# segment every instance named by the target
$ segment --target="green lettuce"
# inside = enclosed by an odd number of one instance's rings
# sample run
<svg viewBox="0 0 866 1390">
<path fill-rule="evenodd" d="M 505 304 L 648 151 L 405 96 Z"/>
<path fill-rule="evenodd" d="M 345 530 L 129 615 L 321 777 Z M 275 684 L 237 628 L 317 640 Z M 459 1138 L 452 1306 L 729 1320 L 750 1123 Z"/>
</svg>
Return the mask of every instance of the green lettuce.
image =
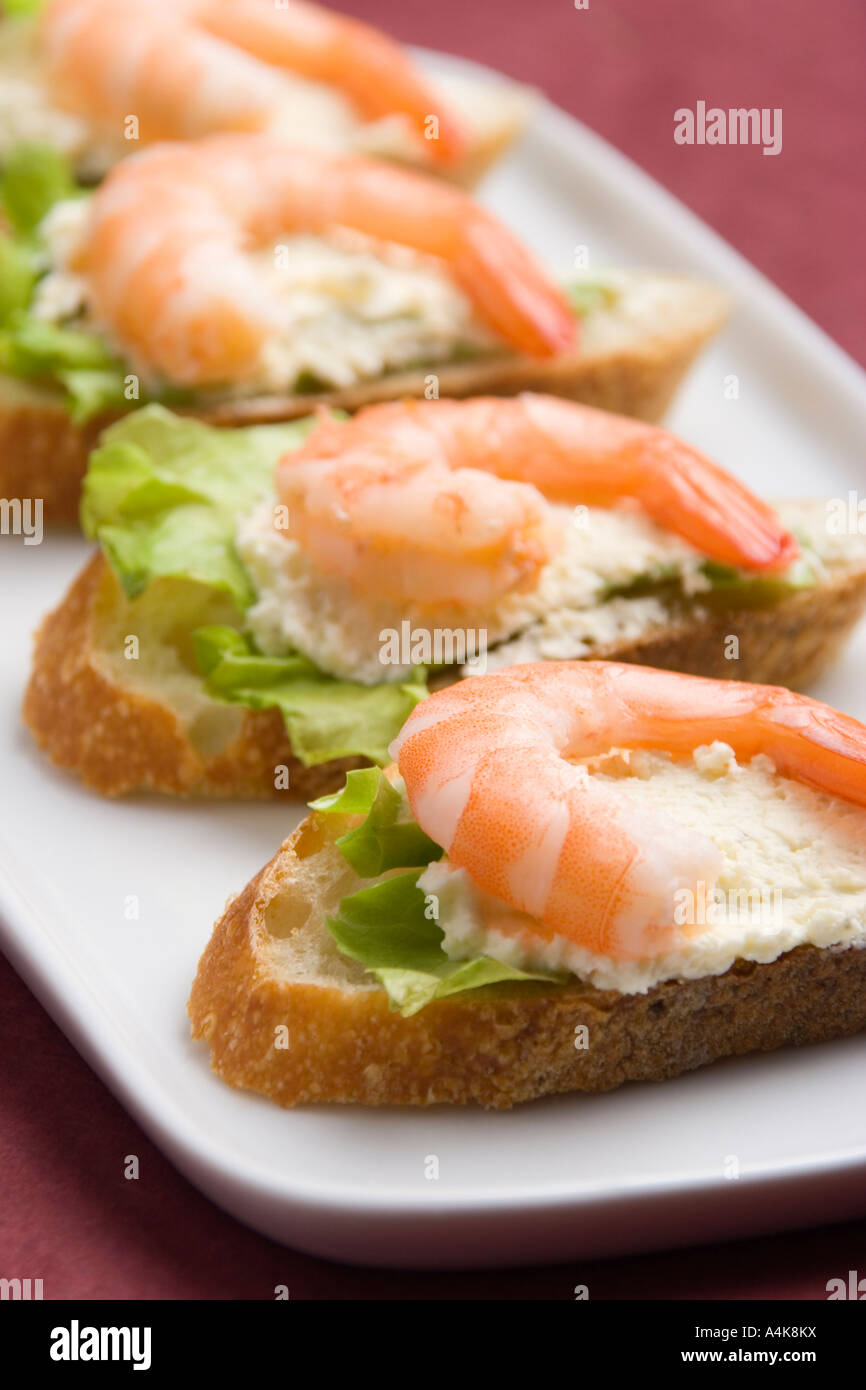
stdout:
<svg viewBox="0 0 866 1390">
<path fill-rule="evenodd" d="M 255 591 L 234 546 L 236 517 L 269 493 L 276 462 L 283 453 L 299 445 L 311 427 L 311 421 L 221 430 L 173 414 L 158 405 L 149 405 L 109 427 L 91 458 L 83 489 L 80 521 L 86 534 L 100 542 L 128 597 L 135 597 L 156 577 L 173 576 L 192 579 L 230 595 L 242 610 L 255 599 Z"/>
<path fill-rule="evenodd" d="M 382 984 L 393 1007 L 408 1017 L 435 999 L 505 981 L 536 981 L 559 982 L 568 977 L 552 972 L 524 972 L 484 956 L 453 962 L 442 949 L 443 934 L 417 881 L 425 866 L 441 858 L 444 851 L 412 819 L 406 797 L 378 768 L 350 771 L 343 790 L 311 803 L 311 808 L 323 814 L 364 815 L 364 822 L 335 840 L 344 858 L 361 878 L 373 878 L 389 871 L 412 866 L 413 872 L 395 874 L 342 899 L 335 916 L 328 919 L 328 928 L 341 952 L 365 966 Z"/>
<path fill-rule="evenodd" d="M 29 302 L 38 276 L 35 257 L 32 251 L 16 239 L 8 236 L 0 236 L 0 325 L 5 325 L 24 310 Z"/>
<path fill-rule="evenodd" d="M 580 280 L 568 285 L 566 291 L 571 307 L 578 317 L 583 318 L 600 309 L 612 307 L 616 303 L 619 293 L 615 287 L 600 281 Z"/>
<path fill-rule="evenodd" d="M 83 489 L 81 516 L 84 533 L 99 541 L 128 599 L 139 597 L 156 579 L 173 578 L 193 581 L 230 597 L 240 615 L 257 598 L 255 589 L 235 547 L 236 519 L 271 492 L 274 467 L 281 454 L 301 444 L 313 421 L 220 430 L 151 404 L 109 427 L 91 458 Z M 237 626 L 209 626 L 192 632 L 194 654 L 208 694 L 215 700 L 256 709 L 278 708 L 283 715 L 295 755 L 309 765 L 356 754 L 382 764 L 388 761 L 387 748 L 416 703 L 428 693 L 421 675 L 406 683 L 371 686 L 331 678 L 300 653 L 272 659 L 259 653 Z"/>
<path fill-rule="evenodd" d="M 3 16 L 15 19 L 29 19 L 37 17 L 44 8 L 46 0 L 2 0 L 0 7 Z"/>
<path fill-rule="evenodd" d="M 758 608 L 777 603 L 795 591 L 814 587 L 817 578 L 815 568 L 806 555 L 799 557 L 786 571 L 771 575 L 757 574 L 712 560 L 705 561 L 698 567 L 710 584 L 710 588 L 701 590 L 695 596 L 700 605 L 718 608 Z M 684 598 L 681 569 L 675 562 L 655 566 L 625 582 L 608 584 L 603 591 L 603 599 L 618 597 L 634 598 L 655 596 L 675 602 Z"/>
<path fill-rule="evenodd" d="M 0 369 L 17 377 L 45 381 L 60 387 L 74 423 L 82 423 L 105 411 L 127 408 L 127 369 L 98 334 L 38 320 L 29 311 L 35 287 L 45 268 L 44 249 L 40 242 L 39 225 L 55 202 L 84 194 L 76 185 L 65 156 L 48 146 L 23 144 L 13 148 L 6 157 L 0 181 L 0 206 L 12 233 L 0 236 Z"/>
<path fill-rule="evenodd" d="M 700 566 L 702 573 L 711 581 L 712 589 L 708 594 L 700 593 L 699 602 L 741 608 L 758 608 L 775 604 L 798 590 L 814 587 L 817 580 L 816 572 L 806 555 L 801 555 L 788 569 L 776 574 L 756 574 L 711 560 L 706 561 Z"/>
<path fill-rule="evenodd" d="M 126 367 L 109 352 L 99 335 L 38 320 L 21 307 L 27 254 L 19 243 L 7 243 L 13 250 L 0 257 L 0 367 L 15 376 L 31 379 L 48 379 L 64 388 L 67 405 L 74 422 L 81 423 L 104 411 L 126 406 Z M 19 268 L 17 281 L 11 278 L 9 271 L 16 256 Z M 8 304 L 7 313 L 1 311 Z"/>
<path fill-rule="evenodd" d="M 110 352 L 102 338 L 97 334 L 35 319 L 26 308 L 38 273 L 33 268 L 33 255 L 20 243 L 8 240 L 0 243 L 0 368 L 17 377 L 45 381 L 62 388 L 65 402 L 75 423 L 82 423 L 105 411 L 128 408 L 127 385 L 127 367 Z"/>
<path fill-rule="evenodd" d="M 383 774 L 380 768 L 362 768 L 348 771 L 344 788 L 309 803 L 310 808 L 324 814 L 359 814 L 368 815 L 378 795 Z"/>
<path fill-rule="evenodd" d="M 559 973 L 522 971 L 484 956 L 462 961 L 452 961 L 441 948 L 443 934 L 430 913 L 425 896 L 417 884 L 421 871 L 394 875 L 342 899 L 335 916 L 328 919 L 328 928 L 341 952 L 362 964 L 383 985 L 392 1006 L 408 1018 L 429 1003 L 457 993 L 497 983 L 539 981 L 562 983 L 566 977 Z"/>
<path fill-rule="evenodd" d="M 441 857 L 442 851 L 411 817 L 405 795 L 400 793 L 378 768 L 349 771 L 344 790 L 311 803 L 311 808 L 326 814 L 363 813 L 366 817 L 363 823 L 337 839 L 336 843 L 343 856 L 361 878 L 372 878 L 392 869 L 425 865 Z"/>
<path fill-rule="evenodd" d="M 43 270 L 37 226 L 56 199 L 73 195 L 76 190 L 66 159 L 48 146 L 22 144 L 8 151 L 0 176 L 0 210 L 6 229 L 0 237 L 0 325 L 4 330 L 0 345 L 6 370 L 16 371 L 8 335 L 19 332 L 36 284 Z"/>
<path fill-rule="evenodd" d="M 23 310 L 10 315 L 6 332 L 0 344 L 0 361 L 5 369 L 21 376 L 55 375 L 65 370 L 105 370 L 119 365 L 98 335 L 35 319 Z"/>
<path fill-rule="evenodd" d="M 120 365 L 116 367 L 62 370 L 57 370 L 56 379 L 64 387 L 67 407 L 74 423 L 82 424 L 103 413 L 120 410 L 128 406 L 126 367 Z"/>
<path fill-rule="evenodd" d="M 283 715 L 295 756 L 308 765 L 359 754 L 381 765 L 390 761 L 387 749 L 415 705 L 428 693 L 421 675 L 413 682 L 368 685 L 336 679 L 321 672 L 314 664 L 296 653 L 281 659 L 259 655 L 245 636 L 229 626 L 200 628 L 194 635 L 195 652 L 208 694 L 214 699 L 259 710 L 277 707 Z"/>
<path fill-rule="evenodd" d="M 8 221 L 19 236 L 30 237 L 54 204 L 65 199 L 80 195 L 81 191 L 74 180 L 68 160 L 62 153 L 49 145 L 28 143 L 22 143 L 13 147 L 4 158 L 2 174 L 0 178 L 0 203 Z"/>
</svg>

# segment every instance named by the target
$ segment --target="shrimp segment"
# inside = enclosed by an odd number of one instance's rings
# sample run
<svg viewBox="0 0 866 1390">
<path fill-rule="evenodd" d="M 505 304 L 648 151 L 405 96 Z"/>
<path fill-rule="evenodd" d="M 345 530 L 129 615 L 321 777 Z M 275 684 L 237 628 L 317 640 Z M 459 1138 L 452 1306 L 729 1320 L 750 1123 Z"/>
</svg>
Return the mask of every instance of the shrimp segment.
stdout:
<svg viewBox="0 0 866 1390">
<path fill-rule="evenodd" d="M 682 827 L 658 811 L 641 808 L 573 762 L 620 748 L 663 750 L 684 756 L 717 739 L 728 743 L 742 761 L 766 753 L 783 776 L 866 807 L 866 726 L 826 705 L 783 688 L 714 680 L 614 662 L 530 663 L 466 681 L 435 693 L 412 713 L 392 747 L 416 821 L 483 890 L 537 919 L 531 928 L 544 941 L 558 935 L 585 949 L 623 961 L 652 957 L 683 943 L 674 924 L 675 892 L 714 884 L 724 862 L 710 838 Z"/>
<path fill-rule="evenodd" d="M 77 269 L 87 277 L 94 311 L 113 331 L 123 349 L 181 386 L 229 383 L 255 371 L 265 338 L 280 328 L 279 314 L 248 251 L 293 231 L 325 232 L 340 226 L 439 257 L 489 324 L 516 349 L 544 357 L 573 345 L 576 322 L 561 292 L 502 224 L 458 190 L 429 177 L 370 160 L 298 149 L 266 135 L 221 135 L 189 145 L 158 145 L 120 164 L 93 196 L 90 225 Z"/>
<path fill-rule="evenodd" d="M 408 116 L 417 135 L 424 139 L 429 118 L 434 115 L 438 124 L 437 138 L 430 140 L 432 159 L 447 164 L 465 151 L 466 137 L 457 120 L 442 108 L 442 102 L 427 85 L 401 45 L 369 25 L 339 13 L 300 0 L 276 9 L 272 0 L 205 0 L 195 7 L 198 24 L 266 62 L 342 89 L 364 115 L 375 120 L 395 112 Z"/>
<path fill-rule="evenodd" d="M 192 138 L 219 131 L 261 130 L 278 121 L 287 103 L 281 68 L 341 91 L 367 120 L 403 114 L 435 163 L 448 164 L 463 155 L 468 140 L 458 120 L 444 106 L 400 44 L 366 24 L 302 0 L 277 8 L 271 0 L 52 0 L 42 18 L 40 30 L 49 82 L 58 102 L 120 134 L 130 112 L 138 116 L 142 140 Z M 426 138 L 430 117 L 437 121 L 436 138 Z"/>
<path fill-rule="evenodd" d="M 190 25 L 183 6 L 171 7 L 147 0 L 54 0 L 42 18 L 41 35 L 46 73 L 54 99 L 66 109 L 85 116 L 120 140 L 130 114 L 138 119 L 137 139 L 147 143 L 160 139 L 197 138 L 217 130 L 254 131 L 267 126 L 282 99 L 280 78 L 251 56 Z"/>
<path fill-rule="evenodd" d="M 319 460 L 314 449 L 298 466 L 281 465 L 279 489 L 288 507 L 288 535 L 300 544 L 322 572 L 350 577 L 353 588 L 428 603 L 445 601 L 484 605 L 503 593 L 533 587 L 540 569 L 553 558 L 559 539 L 536 488 L 491 477 L 476 469 L 459 467 L 431 448 L 424 434 L 413 440 L 405 435 L 394 446 L 342 455 L 334 462 Z"/>
<path fill-rule="evenodd" d="M 556 398 L 526 394 L 516 398 L 398 402 L 369 407 L 344 423 L 324 421 L 301 449 L 284 457 L 277 470 L 277 490 L 289 509 L 289 532 L 325 572 L 340 574 L 364 592 L 428 602 L 476 603 L 531 585 L 554 551 L 554 532 L 542 529 L 543 500 L 610 506 L 628 497 L 637 501 L 654 520 L 715 560 L 768 572 L 786 567 L 798 555 L 797 543 L 770 509 L 736 480 L 680 440 L 660 429 Z"/>
</svg>

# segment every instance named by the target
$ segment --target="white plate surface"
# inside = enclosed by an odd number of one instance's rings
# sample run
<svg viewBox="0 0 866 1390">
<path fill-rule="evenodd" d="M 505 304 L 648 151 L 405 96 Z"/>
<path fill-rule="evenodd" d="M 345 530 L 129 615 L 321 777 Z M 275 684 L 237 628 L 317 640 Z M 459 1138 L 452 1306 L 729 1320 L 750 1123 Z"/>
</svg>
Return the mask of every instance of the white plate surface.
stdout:
<svg viewBox="0 0 866 1390">
<path fill-rule="evenodd" d="M 79 568 L 87 547 L 77 538 L 49 536 L 41 547 L 0 540 L 2 804 L 0 808 L 0 912 L 4 949 L 78 1048 L 183 1172 L 223 1207 L 270 1236 L 325 1256 L 371 1264 L 458 1266 L 564 1259 L 704 1240 L 846 1216 L 866 1209 L 866 1038 L 728 1062 L 662 1085 L 633 1086 L 600 1098 L 565 1097 L 498 1114 L 437 1108 L 426 1112 L 312 1108 L 289 1112 L 223 1086 L 209 1072 L 205 1051 L 188 1040 L 184 1004 L 197 961 L 222 905 L 267 860 L 298 817 L 283 806 L 181 804 L 144 797 L 116 804 L 102 801 L 44 765 L 19 726 L 18 708 L 27 673 L 31 631 Z M 619 264 L 700 272 L 732 288 L 738 304 L 732 323 L 692 372 L 670 424 L 768 496 L 835 496 L 864 485 L 860 460 L 866 415 L 862 373 L 818 329 L 698 220 L 609 146 L 558 110 L 542 105 L 526 142 L 490 178 L 484 197 L 561 271 L 569 270 L 575 245 L 588 245 L 591 265 Z M 864 632 L 815 693 L 865 718 Z M 722 381 L 731 373 L 739 377 L 739 399 L 725 399 Z M 131 895 L 141 902 L 138 922 L 123 915 Z"/>
</svg>

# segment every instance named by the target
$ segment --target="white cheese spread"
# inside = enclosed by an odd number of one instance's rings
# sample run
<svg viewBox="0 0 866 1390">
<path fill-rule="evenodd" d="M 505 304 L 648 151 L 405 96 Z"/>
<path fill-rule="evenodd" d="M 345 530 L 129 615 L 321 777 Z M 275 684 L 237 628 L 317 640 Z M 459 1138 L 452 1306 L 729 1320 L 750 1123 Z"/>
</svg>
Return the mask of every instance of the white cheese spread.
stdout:
<svg viewBox="0 0 866 1390">
<path fill-rule="evenodd" d="M 344 229 L 335 229 L 326 237 L 295 235 L 282 237 L 270 250 L 253 253 L 279 326 L 263 343 L 258 367 L 243 383 L 219 392 L 220 399 L 291 391 L 310 377 L 324 389 L 340 389 L 421 363 L 434 365 L 452 359 L 459 349 L 490 353 L 501 346 L 493 333 L 479 320 L 467 297 L 450 277 L 445 262 L 401 246 L 377 241 Z M 31 311 L 37 318 L 100 331 L 110 343 L 111 332 L 93 319 L 88 303 L 88 281 L 72 268 L 87 231 L 88 199 L 70 199 L 56 204 L 41 225 L 47 271 L 36 287 Z"/>
<path fill-rule="evenodd" d="M 550 506 L 561 525 L 563 544 L 531 592 L 511 594 L 486 607 L 471 610 L 454 605 L 431 607 L 354 593 L 350 583 L 316 570 L 298 544 L 274 528 L 274 502 L 266 502 L 239 522 L 236 545 L 260 597 L 247 614 L 248 625 L 262 651 L 274 655 L 293 648 L 310 656 L 321 668 L 337 676 L 369 683 L 406 679 L 412 662 L 394 660 L 386 634 L 401 633 L 406 622 L 413 633 L 471 630 L 483 634 L 487 660 L 471 664 L 474 672 L 518 661 L 521 644 L 536 657 L 565 659 L 587 654 L 593 644 L 636 635 L 665 618 L 665 607 L 656 597 L 604 599 L 608 585 L 625 585 L 650 570 L 671 566 L 696 592 L 707 584 L 697 569 L 704 558 L 681 538 L 662 530 L 637 509 L 582 508 L 576 514 L 566 507 Z M 505 649 L 488 650 L 499 642 Z"/>
<path fill-rule="evenodd" d="M 649 574 L 671 573 L 697 604 L 709 585 L 700 568 L 705 558 L 685 541 L 657 526 L 639 508 L 550 508 L 562 527 L 563 543 L 531 592 L 511 594 L 484 608 L 431 607 L 356 593 L 349 582 L 318 572 L 297 543 L 275 528 L 273 498 L 239 520 L 236 544 L 259 596 L 247 615 L 248 626 L 260 648 L 270 656 L 297 649 L 333 675 L 368 683 L 405 679 L 413 665 L 401 634 L 472 633 L 470 656 L 461 673 L 469 675 L 535 659 L 579 659 L 614 642 L 634 640 L 671 621 L 670 606 L 661 595 L 608 595 L 609 588 L 621 588 Z M 833 565 L 866 560 L 866 536 L 838 537 L 827 532 L 825 506 L 819 502 L 781 505 L 780 516 L 799 533 L 817 578 Z"/>
</svg>

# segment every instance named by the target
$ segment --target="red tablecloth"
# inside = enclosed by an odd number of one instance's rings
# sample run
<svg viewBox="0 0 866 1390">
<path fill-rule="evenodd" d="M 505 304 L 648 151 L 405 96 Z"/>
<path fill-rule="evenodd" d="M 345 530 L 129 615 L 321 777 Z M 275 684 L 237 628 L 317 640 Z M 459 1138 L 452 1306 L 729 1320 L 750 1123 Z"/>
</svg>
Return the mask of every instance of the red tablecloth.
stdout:
<svg viewBox="0 0 866 1390">
<path fill-rule="evenodd" d="M 343 8 L 385 25 L 401 38 L 475 58 L 546 89 L 551 97 L 617 145 L 691 206 L 786 291 L 848 350 L 866 362 L 862 234 L 864 93 L 862 74 L 866 16 L 861 0 L 660 0 L 591 0 L 585 11 L 564 0 L 343 0 Z M 43 1278 L 46 1298 L 272 1298 L 275 1284 L 288 1284 L 292 1298 L 571 1298 L 575 1283 L 587 1283 L 591 1298 L 824 1298 L 827 1280 L 854 1268 L 866 1272 L 866 1222 L 692 1251 L 488 1274 L 390 1274 L 337 1267 L 273 1245 L 222 1214 L 175 1173 L 74 1052 L 4 961 L 0 964 L 0 1276 Z M 672 140 L 673 111 L 703 99 L 708 105 L 783 108 L 783 152 L 773 159 L 750 147 L 680 148 Z M 140 1181 L 123 1180 L 124 1156 L 140 1156 Z"/>
<path fill-rule="evenodd" d="M 461 54 L 533 84 L 624 152 L 693 209 L 787 293 L 848 351 L 866 363 L 866 272 L 863 253 L 866 9 L 861 0 L 589 0 L 589 9 L 578 11 L 570 0 L 343 0 L 340 8 L 380 23 L 401 39 Z M 673 112 L 701 101 L 724 108 L 782 108 L 783 148 L 778 156 L 765 156 L 754 146 L 706 147 L 674 144 Z"/>
</svg>

